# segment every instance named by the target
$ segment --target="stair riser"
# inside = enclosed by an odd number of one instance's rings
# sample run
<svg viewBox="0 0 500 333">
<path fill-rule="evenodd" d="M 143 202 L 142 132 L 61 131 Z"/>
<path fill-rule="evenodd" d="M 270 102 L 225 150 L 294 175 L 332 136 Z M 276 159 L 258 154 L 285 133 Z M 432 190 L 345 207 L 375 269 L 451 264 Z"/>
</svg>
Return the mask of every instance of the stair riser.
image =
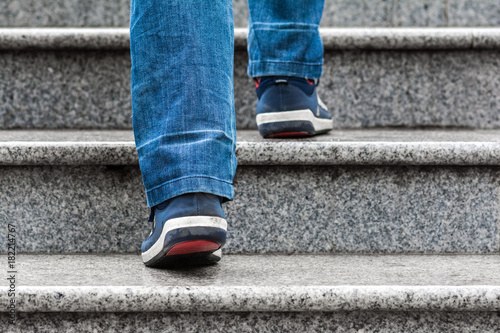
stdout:
<svg viewBox="0 0 500 333">
<path fill-rule="evenodd" d="M 500 67 L 500 50 L 424 51 L 342 51 L 328 50 L 325 56 L 324 74 L 318 91 L 333 113 L 335 128 L 351 128 L 385 126 L 417 127 L 426 126 L 441 126 L 481 128 L 500 128 L 500 77 L 497 72 Z M 131 128 L 130 77 L 130 57 L 127 51 L 38 51 L 34 52 L 0 52 L 0 128 Z M 246 76 L 247 54 L 240 51 L 235 56 L 235 95 L 237 128 L 255 128 L 256 97 L 252 80 Z"/>
<path fill-rule="evenodd" d="M 105 327 L 106 331 L 121 332 L 222 332 L 288 331 L 293 332 L 350 331 L 354 329 L 358 332 L 466 332 L 496 332 L 500 330 L 500 318 L 496 312 L 400 312 L 360 311 L 362 312 L 276 313 L 247 313 L 235 312 L 213 313 L 65 313 L 18 313 L 17 321 L 15 326 L 10 326 L 8 332 L 30 332 L 42 328 L 44 332 L 68 332 L 101 331 Z M 7 325 L 8 315 L 3 312 L 0 316 L 0 321 Z"/>
<path fill-rule="evenodd" d="M 391 1 L 377 0 L 370 1 L 352 0 L 326 0 L 321 26 L 349 26 L 353 27 L 362 26 L 489 26 L 500 25 L 500 3 L 495 0 L 450 0 L 446 1 L 412 0 Z M 129 16 L 130 0 L 113 1 L 109 0 L 88 0 L 84 2 L 75 0 L 55 1 L 12 0 L 1 8 L 0 15 L 1 25 L 5 27 L 90 27 L 121 27 L 129 25 Z M 248 8 L 245 0 L 233 0 L 234 5 L 235 27 L 245 27 L 248 23 Z"/>
<path fill-rule="evenodd" d="M 225 253 L 272 253 L 276 252 L 335 253 L 444 253 L 499 253 L 499 191 L 500 167 L 405 167 L 395 166 L 361 167 L 240 166 L 235 179 L 236 200 L 225 205 L 230 233 Z M 141 242 L 149 232 L 146 206 L 139 169 L 135 166 L 113 168 L 84 166 L 30 166 L 10 167 L 1 167 L 0 180 L 0 200 L 4 209 L 0 210 L 0 220 L 4 223 L 15 223 L 18 231 L 17 249 L 21 252 L 138 252 Z M 1 250 L 6 251 L 6 234 L 0 234 Z"/>
</svg>

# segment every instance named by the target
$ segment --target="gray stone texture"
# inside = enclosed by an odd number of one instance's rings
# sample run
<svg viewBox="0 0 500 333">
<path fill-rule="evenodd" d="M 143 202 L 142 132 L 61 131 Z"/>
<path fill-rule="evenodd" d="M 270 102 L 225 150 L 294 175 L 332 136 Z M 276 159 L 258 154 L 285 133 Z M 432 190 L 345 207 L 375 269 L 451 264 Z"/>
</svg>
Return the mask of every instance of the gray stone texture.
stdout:
<svg viewBox="0 0 500 333">
<path fill-rule="evenodd" d="M 500 307 L 500 287 L 496 278 L 500 272 L 500 256 L 470 255 L 425 256 L 419 255 L 350 256 L 320 255 L 253 255 L 225 256 L 224 261 L 213 266 L 172 270 L 151 269 L 144 266 L 139 256 L 135 255 L 21 255 L 16 258 L 16 268 L 19 276 L 15 309 L 20 312 L 229 312 L 323 312 L 346 311 L 498 311 Z M 11 283 L 4 278 L 0 290 L 6 291 Z M 0 295 L 0 303 L 8 302 L 8 294 L 4 291 Z M 5 307 L 0 312 L 8 312 Z"/>
<path fill-rule="evenodd" d="M 440 0 L 436 1 L 420 0 L 393 0 L 389 1 L 379 0 L 372 1 L 368 0 L 326 0 L 321 26 L 367 26 L 371 27 L 390 26 L 487 26 L 500 25 L 500 4 L 493 0 L 483 0 L 479 1 L 469 0 Z"/>
<path fill-rule="evenodd" d="M 352 127 L 401 126 L 417 127 L 424 126 L 451 126 L 460 127 L 491 128 L 500 127 L 500 95 L 496 93 L 500 87 L 500 78 L 496 69 L 500 68 L 500 53 L 495 51 L 472 52 L 464 51 L 445 52 L 441 51 L 421 52 L 389 51 L 378 52 L 374 51 L 359 52 L 347 51 L 326 55 L 322 84 L 319 88 L 319 92 L 326 100 L 334 115 L 334 122 L 337 127 Z"/>
<path fill-rule="evenodd" d="M 238 159 L 238 165 L 410 165 L 457 165 L 470 166 L 489 165 L 496 166 L 500 165 L 500 130 L 466 130 L 450 129 L 446 130 L 384 129 L 358 129 L 356 130 L 335 130 L 327 134 L 298 140 L 274 139 L 263 139 L 256 130 L 238 130 L 237 135 L 236 155 Z M 4 130 L 0 134 L 0 165 L 138 165 L 138 160 L 132 130 Z"/>
<path fill-rule="evenodd" d="M 129 50 L 130 46 L 130 36 L 129 29 L 125 28 L 0 28 L 0 50 L 14 51 L 15 50 L 33 50 L 37 49 L 52 50 L 62 50 L 66 49 L 75 50 Z"/>
<path fill-rule="evenodd" d="M 489 49 L 496 50 L 500 49 L 500 28 L 327 28 L 319 30 L 321 35 L 325 51 L 341 51 L 380 50 L 413 50 L 417 51 L 430 50 L 467 50 L 476 49 L 480 50 Z M 35 37 L 33 43 L 37 42 Z M 112 34 L 108 39 L 112 39 Z M 238 42 L 239 46 L 243 42 Z"/>
<path fill-rule="evenodd" d="M 18 284 L 16 300 L 17 312 L 16 326 L 7 325 L 7 308 L 0 311 L 0 321 L 9 332 L 41 331 L 45 332 L 106 330 L 123 332 L 176 331 L 278 331 L 433 332 L 495 332 L 500 326 L 500 289 L 497 278 L 500 268 L 500 257 L 480 255 L 383 255 L 342 255 L 241 255 L 225 256 L 221 263 L 212 266 L 171 270 L 152 269 L 144 266 L 139 256 L 118 254 L 104 255 L 21 255 L 17 257 Z M 0 301 L 6 303 L 8 283 L 4 278 L 1 288 Z"/>
<path fill-rule="evenodd" d="M 489 49 L 496 50 L 500 49 L 500 27 L 482 28 L 391 28 L 320 28 L 320 33 L 325 51 L 368 50 L 479 50 Z M 101 51 L 118 50 L 130 50 L 130 38 L 129 29 L 125 28 L 0 28 L 0 50 L 10 51 L 29 50 L 97 50 Z M 248 28 L 237 28 L 234 32 L 234 46 L 236 51 L 247 51 L 247 44 Z"/>
<path fill-rule="evenodd" d="M 338 128 L 376 127 L 380 126 L 500 128 L 500 74 L 500 54 L 499 50 L 415 51 L 331 51 L 326 54 L 324 72 L 318 93 L 333 112 L 334 126 Z M 25 52 L 0 52 L 0 128 L 131 128 L 130 83 L 130 57 L 127 51 L 61 51 Z M 247 57 L 245 52 L 237 52 L 235 60 L 235 89 L 236 119 L 238 128 L 255 128 L 256 96 L 252 80 L 246 76 Z"/>
<path fill-rule="evenodd" d="M 500 307 L 500 286 L 452 286 L 448 287 L 438 286 L 307 286 L 298 285 L 290 286 L 252 286 L 243 275 L 240 279 L 242 286 L 150 286 L 146 287 L 136 286 L 23 286 L 16 288 L 17 295 L 16 308 L 19 312 L 233 312 L 312 312 L 321 311 L 325 312 L 342 311 L 427 311 L 498 311 Z M 7 303 L 6 292 L 10 287 L 0 287 L 2 291 L 0 298 L 3 304 Z M 5 307 L 2 312 L 9 311 Z"/>
<path fill-rule="evenodd" d="M 494 312 L 412 312 L 352 311 L 354 312 L 314 313 L 261 313 L 256 312 L 220 313 L 61 313 L 19 313 L 16 326 L 7 326 L 7 314 L 0 314 L 0 321 L 8 333 L 20 333 L 41 331 L 46 332 L 121 332 L 125 333 L 148 332 L 275 332 L 356 332 L 421 333 L 434 332 L 495 333 L 500 330 L 500 316 Z"/>
<path fill-rule="evenodd" d="M 40 127 L 57 128 L 63 127 L 76 128 L 101 128 L 105 127 L 120 128 L 131 128 L 130 73 L 130 56 L 128 51 L 79 51 L 77 52 L 5 52 L 0 54 L 0 123 L 3 128 L 13 128 L 17 127 L 28 128 Z"/>
<path fill-rule="evenodd" d="M 130 7 L 130 0 L 88 0 L 84 1 L 72 0 L 5 0 L 0 3 L 0 25 L 4 27 L 95 27 L 124 27 L 129 25 Z"/>
<path fill-rule="evenodd" d="M 152 269 L 143 265 L 141 257 L 136 254 L 20 254 L 17 258 L 17 265 L 19 286 L 28 287 L 71 287 L 68 293 L 77 292 L 79 287 L 91 286 L 96 287 L 195 287 L 226 287 L 230 288 L 244 286 L 257 288 L 298 286 L 305 288 L 323 286 L 349 286 L 356 287 L 365 286 L 364 292 L 380 290 L 407 291 L 414 287 L 429 287 L 428 289 L 414 288 L 421 293 L 434 288 L 462 286 L 458 288 L 440 289 L 449 292 L 457 292 L 461 287 L 479 290 L 478 286 L 499 286 L 500 266 L 500 256 L 496 255 L 451 254 L 431 255 L 410 254 L 392 255 L 326 255 L 322 254 L 282 255 L 261 254 L 257 255 L 224 255 L 222 260 L 216 265 L 171 270 L 161 269 Z M 5 287 L 11 283 L 6 279 L 1 279 L 0 285 Z"/>
<path fill-rule="evenodd" d="M 368 167 L 262 166 L 240 166 L 235 177 L 236 200 L 225 205 L 229 226 L 226 253 L 441 253 L 446 252 L 469 253 L 499 253 L 499 189 L 500 169 L 496 167 L 420 167 L 390 166 Z M 0 203 L 0 222 L 17 224 L 20 252 L 137 252 L 150 227 L 146 221 L 148 213 L 138 166 L 113 167 L 99 166 L 0 166 Z M 4 252 L 7 243 L 3 232 L 0 239 Z"/>
<path fill-rule="evenodd" d="M 325 27 L 330 26 L 479 26 L 491 26 L 500 25 L 500 4 L 495 0 L 441 0 L 437 1 L 421 0 L 326 0 L 321 25 Z M 28 26 L 49 27 L 69 26 L 74 27 L 123 27 L 129 25 L 129 0 L 112 1 L 108 0 L 89 0 L 85 1 L 69 0 L 5 0 L 0 5 L 0 25 L 6 27 L 24 27 Z M 233 0 L 234 5 L 235 27 L 245 27 L 248 23 L 248 9 L 246 0 Z"/>
</svg>

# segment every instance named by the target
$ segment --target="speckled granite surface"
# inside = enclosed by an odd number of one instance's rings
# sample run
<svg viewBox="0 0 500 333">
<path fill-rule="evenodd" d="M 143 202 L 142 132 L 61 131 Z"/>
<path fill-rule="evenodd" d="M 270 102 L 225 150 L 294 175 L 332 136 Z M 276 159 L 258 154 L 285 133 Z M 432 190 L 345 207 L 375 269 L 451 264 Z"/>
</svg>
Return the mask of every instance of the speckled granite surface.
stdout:
<svg viewBox="0 0 500 333">
<path fill-rule="evenodd" d="M 499 209 L 500 167 L 427 167 L 383 166 L 377 167 L 243 166 L 238 169 L 235 180 L 236 200 L 225 205 L 229 225 L 226 252 L 231 253 L 302 252 L 353 253 L 378 252 L 386 253 L 417 252 L 499 253 Z M 137 252 L 150 227 L 146 221 L 148 213 L 140 173 L 137 166 L 116 167 L 94 166 L 5 166 L 0 168 L 0 200 L 2 204 L 0 219 L 2 223 L 15 223 L 18 227 L 18 250 L 22 252 Z M 6 251 L 5 232 L 0 237 L 1 250 Z"/>
<path fill-rule="evenodd" d="M 34 28 L 0 28 L 0 50 L 15 50 L 54 49 L 81 49 L 94 50 L 98 49 L 107 50 L 128 50 L 130 46 L 129 28 L 44 28 L 40 29 Z"/>
<path fill-rule="evenodd" d="M 500 165 L 500 130 L 390 130 L 363 129 L 365 130 L 335 130 L 328 134 L 306 139 L 294 140 L 263 139 L 257 131 L 245 130 L 238 131 L 237 146 L 236 152 L 239 165 L 475 165 Z M 5 130 L 0 132 L 0 165 L 138 165 L 133 133 L 129 130 L 79 131 L 75 130 Z"/>
<path fill-rule="evenodd" d="M 493 128 L 500 126 L 500 114 L 497 109 L 500 104 L 499 95 L 495 93 L 500 85 L 500 76 L 491 70 L 500 66 L 499 53 L 486 51 L 477 53 L 464 51 L 446 52 L 367 52 L 346 52 L 327 54 L 325 59 L 324 74 L 318 91 L 321 96 L 325 96 L 326 102 L 333 114 L 334 125 L 338 127 L 412 126 L 455 126 Z"/>
<path fill-rule="evenodd" d="M 128 51 L 110 51 L 104 52 L 89 51 L 85 52 L 30 52 L 18 53 L 12 52 L 0 53 L 0 99 L 3 103 L 0 107 L 0 126 L 4 128 L 21 127 L 25 128 L 42 127 L 56 128 L 63 127 L 83 128 L 87 127 L 98 128 L 108 127 L 115 128 L 131 128 L 130 81 L 130 56 Z"/>
<path fill-rule="evenodd" d="M 325 59 L 324 73 L 318 92 L 332 111 L 335 128 L 350 128 L 388 126 L 444 126 L 483 128 L 500 128 L 500 95 L 496 93 L 500 88 L 500 77 L 497 73 L 500 66 L 500 51 L 489 50 L 477 51 L 336 51 L 328 52 Z M 30 52 L 0 52 L 0 128 L 131 128 L 130 83 L 130 57 L 127 51 L 73 51 L 60 51 Z M 235 93 L 237 128 L 255 128 L 256 97 L 253 82 L 246 74 L 247 55 L 243 52 L 237 52 L 235 63 Z"/>
<path fill-rule="evenodd" d="M 400 0 L 394 1 L 374 0 L 370 1 L 362 0 L 326 0 L 321 26 L 489 26 L 500 25 L 500 6 L 497 0 L 441 0 L 437 1 L 419 0 Z M 47 27 L 58 26 L 129 26 L 129 0 L 112 1 L 108 0 L 88 0 L 84 2 L 73 0 L 68 0 L 55 2 L 48 0 L 6 0 L 0 6 L 0 21 L 2 26 L 43 26 Z M 235 26 L 243 27 L 247 25 L 248 19 L 248 8 L 245 0 L 233 0 L 234 8 Z"/>
<path fill-rule="evenodd" d="M 134 333 L 141 332 L 272 332 L 280 331 L 297 332 L 353 332 L 365 333 L 372 332 L 409 333 L 448 332 L 481 333 L 497 333 L 500 329 L 500 318 L 496 312 L 404 312 L 357 311 L 349 312 L 319 313 L 315 312 L 303 313 L 182 313 L 103 313 L 99 314 L 79 313 L 39 313 L 19 314 L 17 326 L 6 327 L 7 332 L 17 333 L 34 332 L 38 330 L 45 332 L 73 332 L 77 333 L 85 331 L 128 332 Z M 0 314 L 0 322 L 6 322 L 6 314 Z"/>
<path fill-rule="evenodd" d="M 340 286 L 330 286 L 256 287 L 244 285 L 242 286 L 228 286 L 150 287 L 127 286 L 121 287 L 108 286 L 102 287 L 81 286 L 29 287 L 24 286 L 16 288 L 18 295 L 15 306 L 19 312 L 195 312 L 245 312 L 249 311 L 296 312 L 329 311 L 383 310 L 411 311 L 415 310 L 466 311 L 498 311 L 500 307 L 500 286 L 444 287 L 427 286 L 423 287 L 402 287 L 382 286 L 378 287 Z M 1 301 L 5 304 L 8 299 L 5 295 L 9 287 L 1 287 L 2 292 Z"/>
<path fill-rule="evenodd" d="M 447 49 L 500 49 L 500 28 L 494 28 L 382 28 L 329 28 L 321 30 L 325 50 L 361 50 L 365 49 L 386 50 L 421 50 L 432 49 L 436 50 Z"/>
<path fill-rule="evenodd" d="M 493 0 L 483 0 L 479 1 L 469 0 L 440 0 L 436 1 L 418 0 L 397 0 L 391 1 L 377 0 L 373 1 L 359 0 L 326 0 L 325 7 L 321 24 L 325 26 L 369 26 L 373 27 L 378 26 L 492 26 L 499 25 L 499 4 Z"/>
<path fill-rule="evenodd" d="M 92 266 L 92 256 L 77 256 L 65 255 L 52 259 L 45 256 L 28 257 L 20 256 L 18 262 L 26 258 L 27 264 L 18 266 L 18 276 L 25 274 L 31 276 L 30 280 L 23 283 L 17 289 L 16 307 L 19 312 L 184 312 L 189 311 L 212 312 L 268 311 L 275 312 L 353 311 L 415 311 L 498 311 L 500 307 L 500 281 L 494 279 L 500 272 L 500 256 L 444 256 L 340 256 L 232 256 L 217 266 L 170 271 L 144 268 L 139 256 L 116 255 L 96 257 L 97 265 Z M 0 299 L 3 304 L 8 298 L 6 293 L 1 293 Z M 127 268 L 132 279 L 120 275 Z M 39 268 L 41 261 L 45 267 Z M 411 275 L 420 275 L 417 279 Z"/>
<path fill-rule="evenodd" d="M 320 30 L 325 50 L 357 50 L 364 49 L 387 50 L 397 50 L 486 49 L 500 49 L 500 27 L 490 28 L 325 28 Z M 54 49 L 61 50 L 67 49 L 90 50 L 128 50 L 130 46 L 129 28 L 0 28 L 0 50 L 31 50 L 40 49 L 50 50 Z M 235 32 L 235 49 L 239 51 L 246 51 L 248 29 L 238 28 Z"/>
<path fill-rule="evenodd" d="M 84 1 L 72 0 L 57 1 L 45 0 L 4 0 L 0 5 L 0 25 L 6 27 L 30 27 L 34 26 L 53 27 L 65 26 L 74 27 L 92 27 L 101 26 L 124 27 L 129 25 L 130 7 L 130 0 L 88 0 Z"/>
<path fill-rule="evenodd" d="M 500 286 L 500 255 L 408 255 L 265 255 L 224 255 L 223 260 L 216 265 L 202 267 L 171 270 L 149 268 L 143 265 L 141 256 L 133 254 L 23 254 L 17 256 L 18 281 L 20 286 L 65 286 L 124 287 L 128 286 L 143 287 L 166 287 L 170 286 L 183 287 L 195 286 L 230 287 L 246 286 L 259 287 L 281 287 L 300 286 L 304 287 L 325 286 L 407 286 Z M 0 286 L 8 286 L 8 280 L 1 279 Z"/>
</svg>

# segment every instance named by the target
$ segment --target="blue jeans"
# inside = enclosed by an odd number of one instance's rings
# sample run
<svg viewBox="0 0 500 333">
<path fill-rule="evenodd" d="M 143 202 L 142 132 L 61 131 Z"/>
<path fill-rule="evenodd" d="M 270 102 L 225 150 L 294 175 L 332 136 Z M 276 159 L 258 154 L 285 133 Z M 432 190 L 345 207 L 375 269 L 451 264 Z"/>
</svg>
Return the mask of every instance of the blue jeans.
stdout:
<svg viewBox="0 0 500 333">
<path fill-rule="evenodd" d="M 236 141 L 236 131 L 234 107 L 233 72 L 234 42 L 232 0 L 195 1 L 191 0 L 131 0 L 131 81 L 134 136 L 149 207 L 179 195 L 194 192 L 203 192 L 215 194 L 229 200 L 234 199 L 233 180 L 237 164 L 235 153 Z M 322 72 L 323 48 L 318 28 L 322 13 L 324 0 L 249 0 L 250 15 L 248 43 L 249 62 L 248 73 L 251 77 L 278 75 L 319 78 Z"/>
</svg>

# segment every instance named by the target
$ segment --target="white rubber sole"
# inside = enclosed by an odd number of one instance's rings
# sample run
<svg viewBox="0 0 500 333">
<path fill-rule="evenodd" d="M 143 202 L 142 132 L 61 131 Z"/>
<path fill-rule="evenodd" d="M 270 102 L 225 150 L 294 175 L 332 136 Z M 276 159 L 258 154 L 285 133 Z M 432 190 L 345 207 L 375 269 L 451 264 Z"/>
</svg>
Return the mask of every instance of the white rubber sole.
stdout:
<svg viewBox="0 0 500 333">
<path fill-rule="evenodd" d="M 305 110 L 286 111 L 257 114 L 256 121 L 258 126 L 265 124 L 272 123 L 280 122 L 297 121 L 306 121 L 310 122 L 313 126 L 315 131 L 319 132 L 333 129 L 333 119 L 323 119 L 315 117 L 311 110 L 307 109 Z"/>
<path fill-rule="evenodd" d="M 166 234 L 170 231 L 181 228 L 198 227 L 206 227 L 219 228 L 227 231 L 227 221 L 221 217 L 205 216 L 195 216 L 193 217 L 187 217 L 177 218 L 170 220 L 165 223 L 161 234 L 157 241 L 145 252 L 141 254 L 142 259 L 144 263 L 148 262 L 162 251 L 164 246 L 164 241 Z M 217 252 L 216 250 L 214 254 Z"/>
</svg>

